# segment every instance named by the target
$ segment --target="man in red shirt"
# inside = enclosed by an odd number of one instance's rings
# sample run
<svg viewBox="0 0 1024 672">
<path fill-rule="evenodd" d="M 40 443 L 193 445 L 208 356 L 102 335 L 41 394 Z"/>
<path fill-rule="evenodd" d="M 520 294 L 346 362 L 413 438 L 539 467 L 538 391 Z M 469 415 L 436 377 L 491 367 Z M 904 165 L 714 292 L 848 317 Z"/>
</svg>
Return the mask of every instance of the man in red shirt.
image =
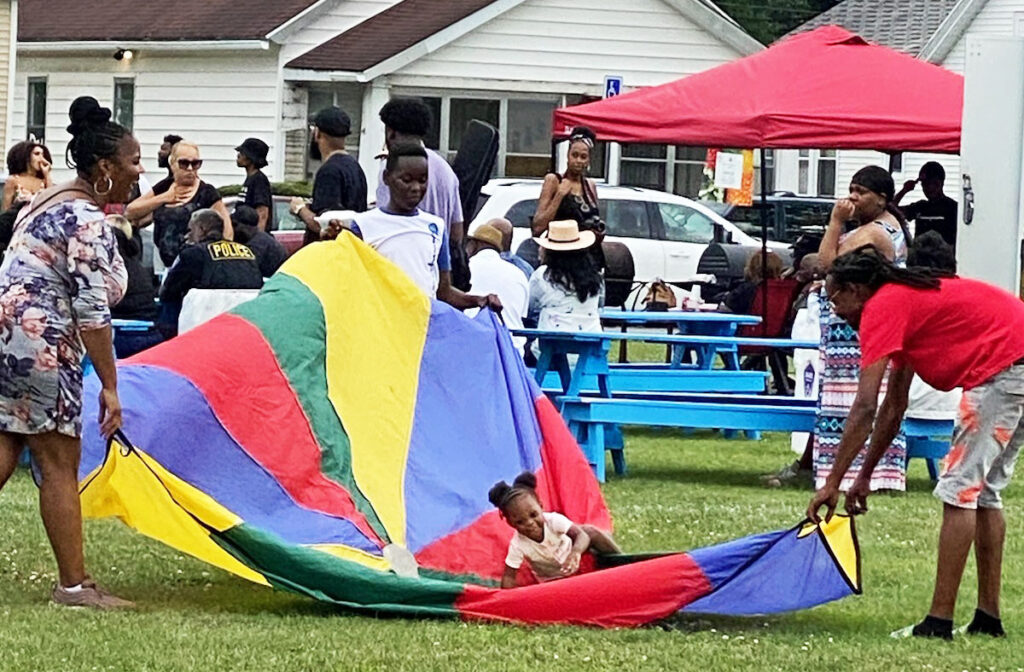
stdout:
<svg viewBox="0 0 1024 672">
<path fill-rule="evenodd" d="M 836 313 L 858 330 L 862 352 L 861 372 L 855 400 L 845 426 L 833 471 L 807 508 L 810 519 L 818 521 L 818 510 L 825 504 L 830 519 L 839 501 L 838 484 L 869 435 L 872 441 L 858 477 L 846 494 L 845 510 L 854 515 L 866 512 L 871 472 L 898 430 L 907 404 L 910 383 L 915 370 L 924 381 L 943 391 L 962 386 L 964 393 L 952 447 L 934 494 L 944 503 L 935 588 L 930 612 L 923 622 L 893 633 L 895 637 L 910 636 L 952 638 L 952 619 L 960 581 L 972 543 L 976 546 L 979 581 L 978 604 L 973 621 L 963 630 L 970 634 L 1004 635 L 998 611 L 1005 526 L 1000 493 L 1009 480 L 1024 434 L 1024 302 L 999 288 L 974 280 L 955 277 L 939 278 L 917 270 L 897 268 L 869 245 L 839 257 L 826 278 L 826 290 Z M 876 416 L 878 392 L 891 361 L 888 390 Z"/>
</svg>

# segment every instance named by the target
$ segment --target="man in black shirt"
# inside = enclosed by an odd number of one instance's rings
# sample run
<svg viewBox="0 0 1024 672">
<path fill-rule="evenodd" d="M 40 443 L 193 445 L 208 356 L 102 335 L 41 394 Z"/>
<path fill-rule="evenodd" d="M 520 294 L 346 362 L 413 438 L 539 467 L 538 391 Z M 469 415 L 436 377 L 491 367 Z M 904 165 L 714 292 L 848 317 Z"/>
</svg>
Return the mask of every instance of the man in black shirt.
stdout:
<svg viewBox="0 0 1024 672">
<path fill-rule="evenodd" d="M 175 144 L 183 139 L 180 135 L 173 134 L 164 135 L 163 141 L 157 153 L 158 167 L 165 169 L 168 173 L 167 177 L 173 179 L 169 163 L 169 157 L 172 149 Z"/>
<path fill-rule="evenodd" d="M 955 200 L 945 195 L 943 189 L 945 174 L 944 168 L 938 162 L 926 162 L 920 170 L 918 180 L 907 181 L 893 199 L 894 204 L 898 205 L 901 199 L 919 183 L 926 199 L 911 204 L 901 209 L 906 219 L 915 221 L 915 236 L 918 237 L 928 231 L 936 231 L 944 241 L 955 249 L 956 244 L 958 204 Z"/>
<path fill-rule="evenodd" d="M 256 210 L 246 205 L 238 205 L 232 215 L 232 224 L 234 231 L 234 240 L 244 244 L 252 250 L 264 278 L 271 277 L 287 258 L 287 252 L 271 233 L 258 229 L 258 216 Z"/>
<path fill-rule="evenodd" d="M 303 221 L 306 227 L 303 245 L 319 240 L 321 226 L 314 218 L 326 212 L 336 210 L 349 210 L 361 213 L 367 209 L 367 185 L 365 176 L 359 164 L 345 149 L 345 138 L 350 133 L 351 121 L 347 114 L 338 107 L 329 107 L 317 113 L 313 120 L 312 138 L 309 156 L 315 160 L 324 160 L 314 179 L 312 203 L 307 207 L 303 199 L 297 197 L 292 200 L 291 211 Z"/>
<path fill-rule="evenodd" d="M 188 246 L 182 249 L 175 262 L 168 272 L 160 291 L 162 307 L 160 321 L 175 332 L 184 297 L 192 289 L 260 289 L 263 284 L 263 277 L 252 250 L 240 243 L 224 240 L 224 224 L 220 214 L 211 209 L 200 209 L 191 215 L 187 238 Z"/>
<path fill-rule="evenodd" d="M 237 155 L 236 164 L 246 170 L 247 177 L 239 194 L 239 202 L 254 209 L 259 217 L 258 227 L 260 231 L 270 231 L 274 230 L 273 196 L 270 182 L 261 169 L 267 165 L 268 144 L 257 138 L 247 138 L 236 149 Z"/>
</svg>

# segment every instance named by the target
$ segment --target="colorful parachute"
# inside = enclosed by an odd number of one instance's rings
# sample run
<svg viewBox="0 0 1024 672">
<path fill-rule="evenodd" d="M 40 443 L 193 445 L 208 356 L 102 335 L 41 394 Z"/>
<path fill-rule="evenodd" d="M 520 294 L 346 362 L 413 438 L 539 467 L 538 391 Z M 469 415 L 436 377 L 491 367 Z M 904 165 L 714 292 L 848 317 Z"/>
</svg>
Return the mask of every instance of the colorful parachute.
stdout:
<svg viewBox="0 0 1024 672">
<path fill-rule="evenodd" d="M 535 471 L 545 508 L 562 512 L 575 521 L 610 528 L 612 521 L 588 464 L 555 409 L 529 375 L 496 317 L 487 311 L 472 319 L 421 294 L 397 268 L 350 235 L 335 242 L 313 245 L 297 254 L 270 280 L 259 297 L 171 341 L 119 364 L 119 391 L 125 411 L 124 434 L 109 444 L 98 435 L 94 408 L 87 408 L 81 472 L 83 510 L 88 517 L 117 516 L 140 532 L 247 579 L 357 609 L 404 614 L 456 614 L 466 618 L 536 623 L 581 623 L 607 627 L 643 624 L 681 610 L 725 614 L 770 613 L 809 607 L 859 592 L 859 558 L 851 520 L 837 516 L 827 527 L 807 524 L 687 553 L 611 557 L 601 567 L 567 579 L 505 591 L 496 588 L 511 532 L 486 500 L 489 486 L 526 470 Z M 98 382 L 90 378 L 86 398 L 95 400 Z"/>
</svg>

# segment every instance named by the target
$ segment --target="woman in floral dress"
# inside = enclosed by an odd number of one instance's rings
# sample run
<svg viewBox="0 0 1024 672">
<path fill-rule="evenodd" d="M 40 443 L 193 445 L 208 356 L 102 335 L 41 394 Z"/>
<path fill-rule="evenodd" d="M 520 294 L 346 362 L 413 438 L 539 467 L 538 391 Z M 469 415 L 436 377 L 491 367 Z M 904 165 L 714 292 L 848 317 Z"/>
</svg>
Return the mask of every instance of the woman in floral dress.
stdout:
<svg viewBox="0 0 1024 672">
<path fill-rule="evenodd" d="M 874 245 L 887 257 L 901 266 L 905 264 L 908 240 L 890 202 L 894 193 L 894 184 L 889 172 L 879 166 L 868 166 L 856 172 L 851 181 L 849 197 L 839 200 L 834 207 L 828 227 L 819 249 L 819 261 L 827 270 L 837 256 L 868 244 Z M 831 300 L 823 286 L 820 294 L 821 347 L 822 369 L 813 450 L 816 490 L 823 486 L 834 464 L 839 444 L 855 395 L 860 372 L 860 345 L 856 331 L 832 310 Z M 901 431 L 887 449 L 872 475 L 871 490 L 905 491 L 906 438 Z M 840 489 L 845 492 L 856 478 L 866 453 L 866 445 L 842 480 Z M 851 231 L 843 232 L 848 222 L 855 226 Z M 884 381 L 881 393 L 885 392 Z"/>
<path fill-rule="evenodd" d="M 77 179 L 39 192 L 18 216 L 11 244 L 0 268 L 0 488 L 11 477 L 21 450 L 27 444 L 40 473 L 40 512 L 58 564 L 59 579 L 51 598 L 56 604 L 108 608 L 131 605 L 100 589 L 85 573 L 77 476 L 80 451 L 82 399 L 82 357 L 88 352 L 102 384 L 100 430 L 108 437 L 121 426 L 121 411 L 117 393 L 109 306 L 123 295 L 128 278 L 111 230 L 104 222 L 103 206 L 127 201 L 141 171 L 138 143 L 123 126 L 110 122 L 111 112 L 89 96 L 74 100 L 70 110 L 69 166 L 77 169 Z"/>
</svg>

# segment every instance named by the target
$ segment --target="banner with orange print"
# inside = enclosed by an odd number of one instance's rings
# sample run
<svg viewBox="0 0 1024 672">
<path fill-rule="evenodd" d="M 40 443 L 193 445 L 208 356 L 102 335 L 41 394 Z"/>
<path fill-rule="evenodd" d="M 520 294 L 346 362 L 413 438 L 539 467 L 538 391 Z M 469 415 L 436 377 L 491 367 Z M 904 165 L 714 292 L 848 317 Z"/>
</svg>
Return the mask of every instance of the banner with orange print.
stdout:
<svg viewBox="0 0 1024 672">
<path fill-rule="evenodd" d="M 753 150 L 742 150 L 743 160 L 743 167 L 741 188 L 737 189 L 727 189 L 726 194 L 725 201 L 731 204 L 745 206 L 751 206 L 753 202 L 754 172 L 754 154 Z"/>
</svg>

